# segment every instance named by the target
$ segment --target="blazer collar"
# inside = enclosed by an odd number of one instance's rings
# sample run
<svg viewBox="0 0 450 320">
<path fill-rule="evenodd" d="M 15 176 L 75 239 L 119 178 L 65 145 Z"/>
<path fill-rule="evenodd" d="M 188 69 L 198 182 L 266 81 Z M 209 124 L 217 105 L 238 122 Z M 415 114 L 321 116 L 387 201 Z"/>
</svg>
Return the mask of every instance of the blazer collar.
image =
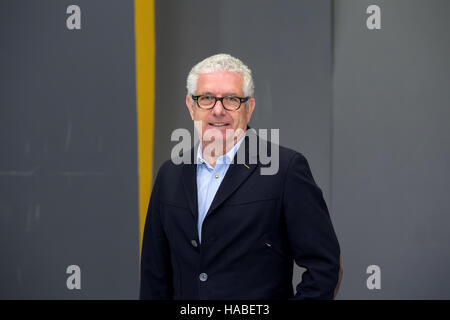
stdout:
<svg viewBox="0 0 450 320">
<path fill-rule="evenodd" d="M 259 138 L 256 134 L 255 130 L 248 127 L 244 139 L 234 157 L 233 163 L 229 167 L 225 176 L 215 196 L 205 217 L 211 214 L 227 199 L 236 191 L 239 187 L 255 170 L 259 165 L 259 160 L 257 148 L 249 148 L 250 142 L 259 146 Z M 193 158 L 197 156 L 196 152 L 198 147 L 198 143 L 190 152 L 191 164 L 183 164 L 182 171 L 182 182 L 190 209 L 196 221 L 198 217 L 197 180 L 196 173 L 197 166 Z"/>
</svg>

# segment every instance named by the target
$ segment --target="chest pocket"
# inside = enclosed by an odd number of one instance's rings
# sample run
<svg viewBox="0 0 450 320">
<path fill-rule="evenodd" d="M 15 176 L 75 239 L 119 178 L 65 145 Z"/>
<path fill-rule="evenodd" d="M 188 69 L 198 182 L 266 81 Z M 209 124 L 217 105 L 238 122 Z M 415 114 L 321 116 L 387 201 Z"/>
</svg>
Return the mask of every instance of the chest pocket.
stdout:
<svg viewBox="0 0 450 320">
<path fill-rule="evenodd" d="M 266 202 L 269 203 L 277 200 L 279 198 L 273 197 L 269 198 L 253 197 L 237 196 L 239 197 L 233 197 L 229 199 L 223 203 L 223 206 L 233 206 L 246 205 L 254 203 Z"/>
</svg>

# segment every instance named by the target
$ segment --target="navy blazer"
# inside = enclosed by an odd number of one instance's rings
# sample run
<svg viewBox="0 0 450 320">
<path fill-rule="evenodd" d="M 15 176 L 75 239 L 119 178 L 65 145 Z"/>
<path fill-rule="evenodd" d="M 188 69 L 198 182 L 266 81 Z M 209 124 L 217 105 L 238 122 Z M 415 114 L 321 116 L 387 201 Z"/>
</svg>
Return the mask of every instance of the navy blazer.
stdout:
<svg viewBox="0 0 450 320">
<path fill-rule="evenodd" d="M 307 161 L 301 153 L 279 146 L 279 169 L 276 175 L 261 175 L 260 170 L 263 166 L 258 155 L 249 151 L 248 134 L 237 152 L 245 152 L 246 165 L 235 163 L 231 164 L 204 219 L 202 230 L 202 244 L 198 241 L 197 222 L 197 204 L 196 163 L 176 165 L 171 161 L 166 161 L 159 170 L 152 192 L 145 224 L 141 260 L 140 299 L 332 299 L 338 282 L 340 249 L 321 190 L 315 183 Z M 306 269 L 294 295 L 292 280 L 294 262 Z M 195 157 L 197 148 L 190 149 L 191 161 Z"/>
</svg>

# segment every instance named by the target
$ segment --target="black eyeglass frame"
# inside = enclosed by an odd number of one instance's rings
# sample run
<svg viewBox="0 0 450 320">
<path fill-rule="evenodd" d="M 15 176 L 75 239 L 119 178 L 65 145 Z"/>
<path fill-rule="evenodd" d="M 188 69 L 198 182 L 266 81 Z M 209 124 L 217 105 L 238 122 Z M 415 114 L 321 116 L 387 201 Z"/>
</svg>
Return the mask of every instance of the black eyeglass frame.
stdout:
<svg viewBox="0 0 450 320">
<path fill-rule="evenodd" d="M 222 97 L 210 96 L 212 97 L 216 100 L 215 101 L 210 108 L 201 107 L 198 101 L 199 97 L 205 96 L 207 95 L 196 95 L 198 96 L 192 95 L 192 99 L 196 101 L 199 108 L 203 110 L 210 110 L 214 108 L 217 102 L 219 100 L 224 108 L 225 109 L 229 111 L 235 111 L 239 110 L 242 104 L 248 101 L 250 97 L 246 97 L 242 98 L 243 97 L 238 97 L 230 96 Z M 235 109 L 230 109 L 225 106 L 223 102 L 223 99 L 226 98 L 230 98 L 230 97 L 234 98 L 238 98 L 240 101 L 240 102 L 239 106 Z"/>
</svg>

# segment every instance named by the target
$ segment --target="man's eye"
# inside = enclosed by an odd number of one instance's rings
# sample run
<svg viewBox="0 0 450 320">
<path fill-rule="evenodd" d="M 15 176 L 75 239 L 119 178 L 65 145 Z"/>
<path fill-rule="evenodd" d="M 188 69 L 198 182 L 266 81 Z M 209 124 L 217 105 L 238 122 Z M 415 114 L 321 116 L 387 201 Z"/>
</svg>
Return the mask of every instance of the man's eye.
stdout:
<svg viewBox="0 0 450 320">
<path fill-rule="evenodd" d="M 215 98 L 212 96 L 204 95 L 206 96 L 202 96 L 201 99 L 206 101 L 207 100 L 212 100 Z"/>
<path fill-rule="evenodd" d="M 235 97 L 227 97 L 224 99 L 230 102 L 239 102 L 239 99 Z"/>
</svg>

